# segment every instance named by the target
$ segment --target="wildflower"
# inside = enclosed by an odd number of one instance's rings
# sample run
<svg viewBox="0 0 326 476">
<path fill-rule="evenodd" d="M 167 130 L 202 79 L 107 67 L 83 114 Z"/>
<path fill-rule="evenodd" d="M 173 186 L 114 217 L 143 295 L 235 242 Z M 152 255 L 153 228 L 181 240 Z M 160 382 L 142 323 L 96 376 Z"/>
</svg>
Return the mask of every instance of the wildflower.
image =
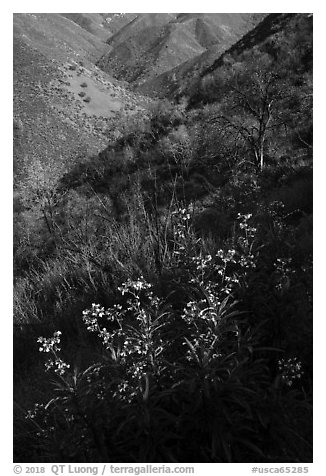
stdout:
<svg viewBox="0 0 326 476">
<path fill-rule="evenodd" d="M 241 215 L 243 214 L 238 213 L 237 218 L 238 220 L 247 221 L 252 217 L 252 214 L 248 213 L 248 214 Z"/>
<path fill-rule="evenodd" d="M 62 376 L 71 365 L 65 363 L 63 360 L 58 357 L 57 353 L 61 350 L 58 346 L 60 342 L 61 331 L 57 331 L 53 333 L 53 337 L 48 338 L 40 337 L 36 340 L 43 345 L 39 349 L 40 353 L 41 352 L 51 353 L 55 359 L 48 359 L 45 363 L 46 372 L 53 368 L 56 373 Z"/>
<path fill-rule="evenodd" d="M 55 333 L 54 331 L 53 337 L 49 338 L 39 337 L 37 340 L 37 342 L 42 344 L 42 346 L 38 348 L 40 352 L 47 352 L 47 353 L 52 351 L 56 352 L 61 350 L 58 346 L 60 342 L 60 337 L 61 333 L 60 331 L 56 331 Z"/>
<path fill-rule="evenodd" d="M 58 358 L 54 359 L 56 360 L 49 359 L 45 364 L 47 372 L 48 371 L 54 368 L 54 372 L 60 375 L 63 375 L 66 371 L 66 370 L 70 368 L 70 365 L 65 363 L 62 359 Z"/>
<path fill-rule="evenodd" d="M 275 287 L 279 292 L 283 292 L 289 289 L 291 282 L 291 278 L 290 280 L 291 275 L 295 274 L 295 270 L 290 267 L 292 260 L 291 258 L 278 258 L 274 264 L 275 269 L 275 273 L 277 280 Z"/>
<path fill-rule="evenodd" d="M 281 374 L 281 377 L 284 383 L 288 386 L 292 386 L 294 380 L 300 379 L 304 373 L 302 369 L 302 363 L 295 356 L 294 358 L 282 359 L 278 360 L 278 367 Z"/>
<path fill-rule="evenodd" d="M 45 407 L 44 404 L 35 403 L 34 406 L 35 407 L 31 410 L 28 410 L 25 416 L 25 419 L 30 419 L 34 420 L 39 414 L 45 411 Z"/>
<path fill-rule="evenodd" d="M 128 281 L 122 284 L 118 289 L 121 293 L 123 295 L 129 292 L 133 293 L 133 291 L 138 292 L 149 289 L 152 287 L 150 283 L 146 282 L 146 281 L 142 275 L 138 280 L 134 281 L 130 279 L 126 280 Z"/>
</svg>

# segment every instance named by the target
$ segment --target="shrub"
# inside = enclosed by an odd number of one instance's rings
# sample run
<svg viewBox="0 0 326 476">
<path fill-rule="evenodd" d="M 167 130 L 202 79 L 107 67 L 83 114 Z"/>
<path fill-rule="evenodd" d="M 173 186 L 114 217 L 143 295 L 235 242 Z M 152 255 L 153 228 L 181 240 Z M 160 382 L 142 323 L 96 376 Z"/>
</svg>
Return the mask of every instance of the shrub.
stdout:
<svg viewBox="0 0 326 476">
<path fill-rule="evenodd" d="M 81 97 L 85 97 L 86 95 L 87 94 L 83 91 L 82 91 L 77 94 Z"/>
<path fill-rule="evenodd" d="M 88 103 L 91 101 L 91 97 L 89 96 L 88 96 L 84 99 L 83 100 L 84 102 Z"/>
<path fill-rule="evenodd" d="M 215 373 L 227 376 L 227 369 L 236 364 L 236 359 L 229 352 L 232 347 L 228 335 L 231 331 L 236 314 L 228 297 L 221 305 L 211 302 L 205 310 L 199 302 L 199 307 L 184 315 L 179 323 L 180 329 L 173 328 L 174 320 L 170 310 L 151 290 L 151 285 L 141 277 L 135 281 L 129 280 L 121 286 L 120 292 L 128 298 L 124 304 L 118 304 L 106 310 L 95 303 L 83 313 L 83 319 L 89 331 L 98 335 L 105 350 L 105 358 L 77 373 L 70 370 L 70 364 L 60 357 L 60 330 L 49 338 L 39 337 L 40 350 L 51 357 L 45 361 L 46 370 L 57 375 L 55 389 L 59 396 L 45 404 L 38 404 L 26 414 L 28 419 L 35 428 L 32 432 L 42 448 L 50 448 L 51 452 L 65 461 L 80 460 L 86 453 L 88 461 L 105 460 L 117 461 L 123 457 L 131 461 L 148 461 L 152 458 L 157 459 L 162 451 L 168 461 L 185 457 L 186 447 L 176 450 L 173 443 L 184 437 L 184 424 L 190 431 L 188 413 L 199 412 L 208 425 L 207 417 L 202 413 L 206 404 L 213 406 L 213 401 L 220 392 L 214 387 Z M 228 459 L 225 453 L 216 456 L 210 451 L 209 456 L 199 455 L 206 461 L 223 461 Z M 206 397 L 194 406 L 192 398 L 185 397 L 204 390 Z M 214 435 L 216 447 L 223 447 L 223 434 Z M 208 318 L 214 315 L 217 311 L 215 325 Z M 234 405 L 236 401 L 231 399 L 227 407 Z M 216 430 L 210 428 L 206 437 L 208 442 L 210 432 Z M 239 371 L 235 380 L 242 374 L 238 363 Z M 124 432 L 119 431 L 120 426 L 124 426 Z"/>
<path fill-rule="evenodd" d="M 84 82 L 79 85 L 83 88 L 86 88 L 88 86 L 86 82 Z"/>
<path fill-rule="evenodd" d="M 301 362 L 295 355 L 278 358 L 273 369 L 270 365 L 270 354 L 278 350 L 262 347 L 265 337 L 263 321 L 254 329 L 250 324 L 248 313 L 240 312 L 235 296 L 238 287 L 247 287 L 250 273 L 255 270 L 259 252 L 255 242 L 257 234 L 250 214 L 239 215 L 236 227 L 238 232 L 233 248 L 220 249 L 213 255 L 205 254 L 192 230 L 190 209 L 182 208 L 170 215 L 172 236 L 170 266 L 186 275 L 188 298 L 180 311 L 153 291 L 155 287 L 142 277 L 126 280 L 118 289 L 122 296 L 109 308 L 94 303 L 83 312 L 83 320 L 88 332 L 99 340 L 103 351 L 89 355 L 89 362 L 83 368 L 74 364 L 64 345 L 61 356 L 61 332 L 56 330 L 51 338 L 38 337 L 39 350 L 49 357 L 45 362 L 46 371 L 53 373 L 55 397 L 34 406 L 26 415 L 31 437 L 38 449 L 42 461 L 117 461 L 140 462 L 157 461 L 224 462 L 299 460 L 302 449 L 307 452 L 307 446 L 299 428 L 298 417 L 310 411 L 307 403 L 296 390 L 305 371 Z M 288 268 L 279 266 L 277 270 L 281 283 Z"/>
</svg>

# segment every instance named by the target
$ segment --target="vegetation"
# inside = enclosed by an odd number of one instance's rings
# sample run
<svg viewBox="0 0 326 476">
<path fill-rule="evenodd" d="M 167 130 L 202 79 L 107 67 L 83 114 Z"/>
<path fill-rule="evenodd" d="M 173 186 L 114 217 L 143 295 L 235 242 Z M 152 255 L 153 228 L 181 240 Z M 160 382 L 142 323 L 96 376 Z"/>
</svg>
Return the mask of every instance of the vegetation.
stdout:
<svg viewBox="0 0 326 476">
<path fill-rule="evenodd" d="M 279 34 L 277 42 L 257 46 L 249 55 L 225 58 L 223 66 L 201 82 L 195 101 L 191 95 L 179 106 L 162 100 L 142 112 L 116 118 L 114 130 L 108 132 L 109 146 L 95 157 L 83 154 L 72 164 L 41 164 L 19 184 L 15 204 L 15 358 L 15 461 L 64 462 L 308 462 L 312 461 L 312 186 L 311 33 L 304 27 Z"/>
<path fill-rule="evenodd" d="M 75 23 L 91 33 L 93 32 L 92 28 L 92 24 L 91 19 L 81 14 L 75 13 L 64 13 L 66 14 L 62 14 L 62 15 L 71 20 L 75 22 Z"/>
</svg>

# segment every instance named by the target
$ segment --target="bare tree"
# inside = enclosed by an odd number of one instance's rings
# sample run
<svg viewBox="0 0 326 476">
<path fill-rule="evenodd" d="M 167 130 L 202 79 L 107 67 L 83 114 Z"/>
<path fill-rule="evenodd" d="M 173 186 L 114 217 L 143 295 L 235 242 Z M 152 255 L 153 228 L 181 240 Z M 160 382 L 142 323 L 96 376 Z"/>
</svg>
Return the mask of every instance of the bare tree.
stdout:
<svg viewBox="0 0 326 476">
<path fill-rule="evenodd" d="M 285 84 L 273 69 L 271 59 L 268 54 L 261 54 L 257 57 L 253 56 L 245 61 L 228 63 L 215 79 L 216 87 L 219 91 L 218 107 L 215 114 L 211 115 L 209 123 L 219 125 L 219 129 L 234 137 L 238 148 L 246 148 L 249 153 L 245 160 L 251 163 L 259 171 L 263 170 L 266 159 L 266 146 L 272 132 L 284 122 L 280 113 L 280 101 L 290 94 L 289 85 Z M 212 83 L 215 78 L 210 78 Z"/>
</svg>

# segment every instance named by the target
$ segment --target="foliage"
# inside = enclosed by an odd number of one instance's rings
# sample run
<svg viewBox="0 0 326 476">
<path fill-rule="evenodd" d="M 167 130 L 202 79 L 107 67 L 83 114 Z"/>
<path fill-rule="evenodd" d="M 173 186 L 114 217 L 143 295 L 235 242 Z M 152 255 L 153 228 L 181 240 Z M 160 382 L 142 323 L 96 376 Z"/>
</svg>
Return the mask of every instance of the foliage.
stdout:
<svg viewBox="0 0 326 476">
<path fill-rule="evenodd" d="M 103 348 L 99 358 L 98 350 L 82 369 L 72 362 L 67 363 L 60 355 L 61 331 L 56 331 L 51 338 L 38 337 L 39 350 L 50 356 L 45 362 L 46 371 L 53 373 L 55 396 L 29 410 L 26 416 L 34 442 L 43 461 L 145 461 L 201 461 L 212 462 L 273 461 L 275 457 L 272 449 L 278 442 L 266 430 L 266 416 L 272 397 L 275 413 L 283 411 L 285 405 L 292 406 L 298 411 L 309 411 L 309 406 L 298 390 L 293 393 L 291 387 L 297 385 L 305 371 L 297 356 L 290 358 L 279 357 L 273 371 L 269 364 L 273 353 L 279 354 L 279 350 L 263 346 L 265 337 L 264 324 L 252 329 L 247 313 L 240 312 L 235 296 L 238 288 L 248 288 L 251 274 L 255 269 L 259 254 L 256 241 L 257 229 L 251 225 L 251 214 L 239 215 L 237 227 L 239 231 L 234 249 L 218 250 L 215 255 L 203 255 L 190 223 L 191 215 L 188 209 L 178 209 L 172 215 L 175 233 L 172 269 L 182 270 L 188 277 L 188 297 L 183 308 L 178 311 L 167 298 L 160 298 L 154 293 L 153 286 L 141 276 L 136 280 L 129 279 L 118 288 L 122 296 L 113 306 L 106 308 L 96 304 L 83 311 L 82 319 L 88 331 L 97 336 Z M 281 457 L 297 461 L 298 456 L 287 447 Z M 283 261 L 277 269 L 280 284 L 287 271 Z M 283 431 L 292 432 L 293 423 Z"/>
<path fill-rule="evenodd" d="M 92 26 L 92 22 L 90 18 L 81 14 L 75 13 L 63 13 L 65 14 L 61 14 L 74 22 L 78 25 L 80 26 L 91 33 L 93 33 Z"/>
<path fill-rule="evenodd" d="M 235 462 L 311 462 L 312 334 L 312 183 L 311 60 L 310 29 L 306 20 L 297 19 L 289 30 L 272 35 L 248 53 L 236 47 L 229 56 L 224 55 L 222 67 L 202 77 L 201 93 L 204 105 L 195 110 L 163 101 L 130 115 L 122 113 L 108 133 L 108 147 L 92 158 L 83 153 L 69 168 L 63 157 L 55 163 L 31 163 L 15 191 L 15 279 L 14 302 L 15 328 L 15 457 L 16 461 Z M 46 358 L 46 376 L 41 366 L 37 347 Z"/>
<path fill-rule="evenodd" d="M 217 129 L 219 137 L 234 161 L 250 163 L 259 170 L 265 166 L 266 160 L 270 162 L 295 151 L 299 157 L 310 155 L 312 147 L 312 35 L 311 20 L 303 15 L 291 18 L 288 27 L 268 37 L 247 49 L 235 48 L 221 57 L 220 67 L 203 75 L 199 85 L 200 92 L 198 94 L 203 103 L 215 104 L 207 118 L 208 124 L 213 123 Z"/>
</svg>

